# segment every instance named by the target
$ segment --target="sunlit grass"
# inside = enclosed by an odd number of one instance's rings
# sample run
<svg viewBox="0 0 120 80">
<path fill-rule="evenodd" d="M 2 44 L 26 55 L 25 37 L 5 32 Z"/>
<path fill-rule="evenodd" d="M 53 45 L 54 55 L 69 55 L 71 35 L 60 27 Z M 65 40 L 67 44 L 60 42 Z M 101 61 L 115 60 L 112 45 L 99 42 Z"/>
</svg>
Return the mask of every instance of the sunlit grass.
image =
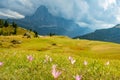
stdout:
<svg viewBox="0 0 120 80">
<path fill-rule="evenodd" d="M 0 37 L 0 44 L 1 42 L 0 49 L 0 62 L 4 63 L 0 66 L 0 79 L 3 80 L 54 80 L 54 78 L 52 74 L 52 67 L 53 65 L 57 65 L 57 70 L 62 72 L 62 74 L 58 76 L 57 80 L 75 80 L 75 77 L 77 74 L 82 76 L 82 80 L 120 80 L 120 45 L 118 44 L 109 43 L 103 42 L 99 42 L 84 40 L 73 40 L 66 37 L 57 37 L 59 36 L 50 37 L 34 38 L 30 39 L 22 38 L 22 36 L 13 36 L 9 37 Z M 11 40 L 20 40 L 23 42 L 20 44 L 13 44 L 12 45 Z M 70 55 L 75 60 L 75 64 L 71 64 L 71 62 L 69 59 Z M 45 63 L 46 55 L 53 59 L 51 60 L 53 61 L 48 61 L 48 59 Z M 31 56 L 32 56 L 33 60 L 30 60 L 26 57 Z M 108 61 L 109 61 L 109 65 L 106 65 Z M 85 62 L 87 62 L 86 66 Z"/>
</svg>

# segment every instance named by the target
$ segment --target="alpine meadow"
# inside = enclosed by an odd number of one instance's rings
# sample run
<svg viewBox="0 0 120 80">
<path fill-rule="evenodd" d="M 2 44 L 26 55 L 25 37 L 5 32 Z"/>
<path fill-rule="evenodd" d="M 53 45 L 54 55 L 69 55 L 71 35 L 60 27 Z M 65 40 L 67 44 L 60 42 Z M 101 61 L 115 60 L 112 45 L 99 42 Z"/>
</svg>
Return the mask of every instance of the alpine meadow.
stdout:
<svg viewBox="0 0 120 80">
<path fill-rule="evenodd" d="M 120 80 L 120 1 L 118 0 L 60 0 L 0 0 L 0 80 Z"/>
</svg>

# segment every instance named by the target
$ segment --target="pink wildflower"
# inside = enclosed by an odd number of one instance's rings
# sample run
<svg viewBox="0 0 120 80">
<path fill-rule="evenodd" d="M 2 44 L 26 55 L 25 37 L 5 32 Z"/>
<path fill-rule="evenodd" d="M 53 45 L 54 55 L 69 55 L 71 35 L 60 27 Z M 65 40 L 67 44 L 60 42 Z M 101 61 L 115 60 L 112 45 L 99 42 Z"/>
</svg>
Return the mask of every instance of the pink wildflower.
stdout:
<svg viewBox="0 0 120 80">
<path fill-rule="evenodd" d="M 77 74 L 75 77 L 75 80 L 81 80 L 82 78 L 82 76 Z"/>
<path fill-rule="evenodd" d="M 60 76 L 62 72 L 61 72 L 56 69 L 56 65 L 53 65 L 52 68 L 52 74 L 55 79 L 56 79 Z"/>
<path fill-rule="evenodd" d="M 28 55 L 30 56 L 27 56 L 27 59 L 30 61 L 34 60 L 33 59 L 32 55 Z"/>
<path fill-rule="evenodd" d="M 3 64 L 3 62 L 0 62 L 0 66 L 4 65 Z"/>
</svg>

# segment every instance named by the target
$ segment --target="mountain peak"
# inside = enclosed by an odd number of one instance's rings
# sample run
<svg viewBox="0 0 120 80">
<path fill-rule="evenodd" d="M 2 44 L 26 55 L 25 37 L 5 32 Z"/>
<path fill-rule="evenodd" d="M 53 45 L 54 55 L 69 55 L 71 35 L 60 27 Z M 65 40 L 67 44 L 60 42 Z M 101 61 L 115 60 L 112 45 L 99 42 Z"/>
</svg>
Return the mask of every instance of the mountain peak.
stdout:
<svg viewBox="0 0 120 80">
<path fill-rule="evenodd" d="M 44 6 L 39 6 L 41 7 L 37 8 L 36 12 L 32 15 L 35 16 L 38 17 L 36 16 L 41 16 L 50 15 L 48 9 Z"/>
<path fill-rule="evenodd" d="M 48 12 L 48 10 L 45 6 L 41 6 L 37 8 L 36 13 L 39 12 L 39 13 L 42 12 Z"/>
<path fill-rule="evenodd" d="M 40 6 L 33 15 L 29 16 L 27 16 L 23 19 L 14 21 L 16 22 L 16 23 L 24 27 L 32 29 L 36 31 L 40 34 L 43 35 L 47 35 L 51 33 L 54 33 L 58 35 L 66 35 L 70 37 L 74 37 L 79 35 L 83 35 L 83 34 L 91 32 L 91 30 L 87 28 L 83 27 L 81 27 L 73 21 L 71 20 L 69 20 L 59 16 L 55 16 L 51 14 L 48 10 L 48 8 L 44 6 Z"/>
</svg>

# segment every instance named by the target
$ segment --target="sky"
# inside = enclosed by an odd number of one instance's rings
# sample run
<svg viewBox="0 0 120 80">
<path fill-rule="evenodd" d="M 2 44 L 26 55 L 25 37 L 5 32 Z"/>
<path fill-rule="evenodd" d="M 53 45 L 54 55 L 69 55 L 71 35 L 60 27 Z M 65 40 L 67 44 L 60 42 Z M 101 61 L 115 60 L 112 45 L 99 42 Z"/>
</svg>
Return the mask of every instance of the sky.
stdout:
<svg viewBox="0 0 120 80">
<path fill-rule="evenodd" d="M 94 29 L 109 28 L 115 26 L 116 24 L 120 24 L 120 0 L 0 0 L 0 18 L 13 18 L 17 19 L 24 18 L 26 16 L 34 14 L 38 7 L 42 6 L 42 5 L 47 7 L 49 11 L 52 15 L 57 16 L 63 17 L 63 18 L 72 20 L 78 24 L 82 27 L 88 27 Z"/>
</svg>

